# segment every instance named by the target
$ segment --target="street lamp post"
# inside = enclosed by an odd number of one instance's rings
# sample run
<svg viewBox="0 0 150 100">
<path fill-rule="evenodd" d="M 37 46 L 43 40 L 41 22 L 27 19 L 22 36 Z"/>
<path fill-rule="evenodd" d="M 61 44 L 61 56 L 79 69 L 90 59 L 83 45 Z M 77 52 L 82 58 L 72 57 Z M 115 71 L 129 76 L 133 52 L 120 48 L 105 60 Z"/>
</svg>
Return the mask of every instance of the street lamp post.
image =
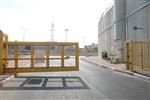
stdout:
<svg viewBox="0 0 150 100">
<path fill-rule="evenodd" d="M 65 29 L 66 33 L 66 37 L 65 40 L 67 43 L 67 31 L 70 31 L 67 29 Z"/>
<path fill-rule="evenodd" d="M 85 37 L 84 36 L 82 37 L 83 43 L 83 49 L 84 47 L 84 41 Z"/>
<path fill-rule="evenodd" d="M 23 30 L 23 41 L 25 41 L 25 31 L 27 31 L 27 29 L 25 29 L 22 27 L 21 26 L 21 30 Z"/>
</svg>

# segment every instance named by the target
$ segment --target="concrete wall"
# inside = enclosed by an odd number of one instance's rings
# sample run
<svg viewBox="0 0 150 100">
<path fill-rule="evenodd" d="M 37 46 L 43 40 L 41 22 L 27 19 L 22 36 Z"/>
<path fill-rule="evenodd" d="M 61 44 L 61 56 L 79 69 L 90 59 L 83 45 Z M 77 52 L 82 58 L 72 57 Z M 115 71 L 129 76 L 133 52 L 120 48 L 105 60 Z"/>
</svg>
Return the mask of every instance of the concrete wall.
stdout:
<svg viewBox="0 0 150 100">
<path fill-rule="evenodd" d="M 98 48 L 99 46 L 98 55 L 100 56 L 102 51 L 104 50 L 108 52 L 108 54 L 111 54 L 112 53 L 112 49 L 114 45 L 114 36 L 113 32 L 114 30 L 113 26 L 114 28 L 113 23 L 114 19 L 113 15 L 114 16 L 113 10 L 114 12 L 113 7 L 111 7 L 108 9 L 107 10 L 105 14 L 104 12 L 100 19 L 98 26 Z"/>
<path fill-rule="evenodd" d="M 131 40 L 140 41 L 149 40 L 149 32 L 150 34 L 149 27 L 149 10 L 150 12 L 149 7 L 150 5 L 143 8 L 135 13 L 131 14 L 133 15 L 128 16 L 130 13 L 134 12 L 135 10 L 147 3 L 147 0 L 135 0 L 131 2 L 130 0 L 127 0 L 126 5 L 127 3 L 127 11 L 126 11 L 128 15 L 127 20 L 127 40 Z M 139 28 L 142 28 L 140 29 L 136 29 L 138 30 L 133 29 L 134 26 L 135 28 L 135 26 Z"/>
<path fill-rule="evenodd" d="M 148 16 L 147 12 L 148 14 L 148 10 L 149 9 L 145 8 L 144 9 L 140 11 L 135 14 L 132 15 L 127 18 L 127 26 L 128 24 L 127 29 L 127 39 L 129 40 L 133 40 L 137 41 L 142 40 L 140 41 L 147 40 L 148 40 L 148 36 L 149 32 L 148 27 L 149 25 L 148 20 Z M 137 27 L 142 29 L 139 29 L 135 30 L 134 27 Z"/>
<path fill-rule="evenodd" d="M 114 36 L 115 40 L 113 41 L 115 41 L 115 45 L 114 50 L 115 48 L 115 54 L 116 56 L 124 61 L 125 60 L 124 51 L 125 33 L 126 35 L 126 22 L 125 18 L 126 14 L 126 0 L 114 0 Z"/>
<path fill-rule="evenodd" d="M 101 17 L 98 26 L 98 35 L 99 33 L 98 40 L 98 45 L 99 49 L 98 54 L 101 55 L 101 51 L 103 50 L 107 51 L 109 55 L 112 53 L 119 54 L 123 62 L 125 61 L 125 57 L 124 46 L 126 40 L 132 40 L 141 41 L 139 40 L 145 41 L 150 40 L 150 4 L 148 5 L 147 4 L 150 2 L 150 0 L 114 0 L 114 5 L 105 11 Z M 138 27 L 140 29 L 135 30 L 134 27 Z M 143 7 L 145 5 L 147 5 L 148 6 Z M 139 11 L 134 12 L 136 10 L 137 10 Z M 142 9 L 139 10 L 138 9 L 140 8 Z"/>
<path fill-rule="evenodd" d="M 150 0 L 130 0 L 126 0 L 126 15 L 127 15 L 131 13 L 135 10 L 147 3 L 149 1 L 150 1 Z"/>
</svg>

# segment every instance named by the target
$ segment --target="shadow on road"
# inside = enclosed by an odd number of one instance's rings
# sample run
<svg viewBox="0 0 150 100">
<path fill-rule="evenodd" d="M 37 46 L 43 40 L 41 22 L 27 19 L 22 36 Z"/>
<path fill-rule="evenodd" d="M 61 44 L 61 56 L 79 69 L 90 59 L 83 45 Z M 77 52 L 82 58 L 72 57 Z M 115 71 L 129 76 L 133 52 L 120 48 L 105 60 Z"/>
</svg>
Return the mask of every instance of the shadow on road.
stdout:
<svg viewBox="0 0 150 100">
<path fill-rule="evenodd" d="M 29 76 L 19 76 L 17 77 L 13 80 L 12 80 L 5 85 L 0 89 L 5 90 L 60 90 L 77 89 L 89 89 L 89 88 L 85 83 L 80 77 L 65 76 L 61 77 L 63 76 L 57 76 L 45 77 Z"/>
</svg>

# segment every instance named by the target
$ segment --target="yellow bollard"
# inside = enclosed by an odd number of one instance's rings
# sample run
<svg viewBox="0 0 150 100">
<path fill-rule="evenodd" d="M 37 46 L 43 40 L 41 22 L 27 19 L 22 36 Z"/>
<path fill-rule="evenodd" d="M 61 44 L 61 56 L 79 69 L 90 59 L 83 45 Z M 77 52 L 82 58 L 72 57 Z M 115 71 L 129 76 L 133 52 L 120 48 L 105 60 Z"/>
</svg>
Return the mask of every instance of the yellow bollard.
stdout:
<svg viewBox="0 0 150 100">
<path fill-rule="evenodd" d="M 3 68 L 4 70 L 3 66 L 4 68 L 3 63 L 3 59 L 2 61 L 3 57 L 3 33 L 0 29 L 0 75 L 3 74 Z"/>
</svg>

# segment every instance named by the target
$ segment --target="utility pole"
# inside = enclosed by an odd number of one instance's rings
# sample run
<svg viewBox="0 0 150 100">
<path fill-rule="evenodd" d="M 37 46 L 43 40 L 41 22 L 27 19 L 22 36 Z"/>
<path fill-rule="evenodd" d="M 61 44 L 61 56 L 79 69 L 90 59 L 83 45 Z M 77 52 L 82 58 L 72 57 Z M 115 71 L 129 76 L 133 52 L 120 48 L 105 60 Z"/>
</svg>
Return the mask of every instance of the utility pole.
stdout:
<svg viewBox="0 0 150 100">
<path fill-rule="evenodd" d="M 83 49 L 84 47 L 84 41 L 85 37 L 84 36 L 82 37 L 83 43 Z"/>
<path fill-rule="evenodd" d="M 67 32 L 70 30 L 66 29 L 65 28 L 66 34 L 65 42 L 67 42 Z"/>
<path fill-rule="evenodd" d="M 54 23 L 52 21 L 51 27 L 51 31 L 50 29 L 51 33 L 51 40 L 53 43 L 54 39 L 54 30 L 55 32 L 54 27 Z"/>
<path fill-rule="evenodd" d="M 25 41 L 25 32 L 28 30 L 26 29 L 22 27 L 21 26 L 21 30 L 23 31 L 23 41 Z"/>
</svg>

